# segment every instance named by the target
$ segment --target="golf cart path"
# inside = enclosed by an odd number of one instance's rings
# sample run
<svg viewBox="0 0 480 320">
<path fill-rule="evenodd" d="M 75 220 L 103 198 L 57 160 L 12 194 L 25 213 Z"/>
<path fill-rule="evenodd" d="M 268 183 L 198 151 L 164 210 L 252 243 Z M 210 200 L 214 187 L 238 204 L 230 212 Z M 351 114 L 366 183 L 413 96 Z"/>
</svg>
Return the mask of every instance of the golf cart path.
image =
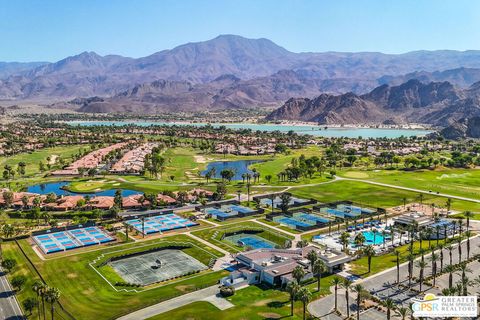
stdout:
<svg viewBox="0 0 480 320">
<path fill-rule="evenodd" d="M 194 235 L 190 232 L 189 232 L 184 233 L 184 234 L 202 243 L 207 246 L 212 248 L 222 253 L 227 256 L 231 255 L 229 254 L 231 253 L 227 251 L 205 240 Z"/>
<path fill-rule="evenodd" d="M 207 301 L 216 305 L 215 299 L 214 298 L 219 291 L 218 285 L 214 285 L 200 290 L 183 295 L 177 297 L 169 300 L 164 301 L 154 305 L 144 308 L 121 317 L 117 318 L 117 320 L 140 320 L 147 319 L 159 314 L 167 312 L 172 310 L 189 304 L 198 301 L 202 301 L 207 300 Z"/>
</svg>

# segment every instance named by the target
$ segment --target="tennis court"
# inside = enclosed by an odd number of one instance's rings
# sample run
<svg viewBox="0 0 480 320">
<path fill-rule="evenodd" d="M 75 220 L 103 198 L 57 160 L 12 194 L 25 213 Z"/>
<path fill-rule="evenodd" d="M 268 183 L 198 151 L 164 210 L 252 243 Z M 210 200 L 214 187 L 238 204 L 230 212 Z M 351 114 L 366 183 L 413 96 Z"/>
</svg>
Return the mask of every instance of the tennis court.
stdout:
<svg viewBox="0 0 480 320">
<path fill-rule="evenodd" d="M 254 249 L 265 248 L 275 248 L 276 244 L 261 237 L 253 234 L 243 233 L 233 234 L 235 235 L 226 236 L 224 239 L 236 245 L 239 245 L 243 247 L 250 247 Z"/>
<path fill-rule="evenodd" d="M 137 231 L 142 232 L 143 229 L 145 234 L 146 235 L 159 232 L 163 232 L 178 229 L 195 226 L 199 224 L 187 219 L 180 217 L 175 214 L 166 214 L 145 218 L 142 226 L 142 219 L 135 219 L 126 221 L 126 223 L 134 227 Z"/>
<path fill-rule="evenodd" d="M 180 250 L 170 249 L 165 249 L 159 251 L 123 258 L 109 263 L 113 269 L 123 278 L 125 282 L 137 284 L 145 286 L 150 284 L 167 280 L 177 277 L 185 275 L 192 272 L 208 269 L 204 264 Z"/>
<path fill-rule="evenodd" d="M 45 254 L 59 252 L 73 249 L 87 246 L 100 244 L 114 241 L 115 239 L 107 235 L 103 230 L 98 227 L 88 227 L 84 228 L 79 228 L 66 231 L 62 231 L 34 236 L 33 239 Z"/>
<path fill-rule="evenodd" d="M 250 208 L 239 205 L 224 205 L 219 208 L 212 208 L 206 209 L 206 213 L 211 214 L 215 219 L 219 220 L 223 220 L 234 217 L 241 216 L 245 216 L 251 214 L 255 212 L 255 210 L 250 209 Z"/>
</svg>

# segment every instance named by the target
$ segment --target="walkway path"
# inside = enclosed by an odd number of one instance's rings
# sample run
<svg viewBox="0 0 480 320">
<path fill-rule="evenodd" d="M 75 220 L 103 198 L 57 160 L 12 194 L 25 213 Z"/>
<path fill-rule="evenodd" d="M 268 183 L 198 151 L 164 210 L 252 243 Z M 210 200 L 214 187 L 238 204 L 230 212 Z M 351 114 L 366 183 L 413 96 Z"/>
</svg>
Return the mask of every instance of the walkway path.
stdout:
<svg viewBox="0 0 480 320">
<path fill-rule="evenodd" d="M 270 228 L 277 231 L 278 232 L 289 235 L 294 237 L 294 240 L 292 240 L 292 248 L 295 248 L 297 243 L 300 241 L 301 241 L 301 235 L 303 234 L 295 234 L 271 225 L 265 223 L 255 219 L 251 219 L 253 220 L 248 220 L 262 225 L 266 227 Z"/>
<path fill-rule="evenodd" d="M 121 317 L 116 320 L 140 320 L 147 319 L 154 316 L 189 304 L 197 301 L 201 301 L 207 299 L 211 300 L 210 296 L 215 296 L 219 291 L 218 285 L 212 286 L 168 300 L 159 303 L 142 309 Z"/>
<path fill-rule="evenodd" d="M 205 240 L 192 234 L 191 232 L 186 232 L 184 234 L 210 247 L 218 251 L 223 253 L 225 255 L 230 255 L 230 252 L 227 251 Z"/>
</svg>

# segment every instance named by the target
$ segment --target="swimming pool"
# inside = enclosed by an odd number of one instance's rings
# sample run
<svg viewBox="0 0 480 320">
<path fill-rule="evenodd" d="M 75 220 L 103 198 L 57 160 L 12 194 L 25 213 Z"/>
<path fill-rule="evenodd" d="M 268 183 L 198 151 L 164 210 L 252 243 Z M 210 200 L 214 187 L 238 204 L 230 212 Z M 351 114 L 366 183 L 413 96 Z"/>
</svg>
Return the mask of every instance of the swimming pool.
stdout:
<svg viewBox="0 0 480 320">
<path fill-rule="evenodd" d="M 383 244 L 384 240 L 384 238 L 380 232 L 368 231 L 364 231 L 362 232 L 366 240 L 365 244 L 370 245 L 376 245 Z M 390 235 L 386 235 L 385 240 L 389 240 L 390 239 Z"/>
</svg>

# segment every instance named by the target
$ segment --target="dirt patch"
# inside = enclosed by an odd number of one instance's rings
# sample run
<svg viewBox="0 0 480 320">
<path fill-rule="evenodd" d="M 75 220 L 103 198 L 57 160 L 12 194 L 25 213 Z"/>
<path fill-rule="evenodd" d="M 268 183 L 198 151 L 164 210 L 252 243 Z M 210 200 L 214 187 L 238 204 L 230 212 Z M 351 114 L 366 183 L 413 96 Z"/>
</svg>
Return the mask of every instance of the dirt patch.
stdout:
<svg viewBox="0 0 480 320">
<path fill-rule="evenodd" d="M 207 161 L 207 159 L 203 156 L 199 155 L 195 155 L 194 158 L 195 162 L 200 163 L 206 163 Z"/>
<path fill-rule="evenodd" d="M 93 295 L 95 292 L 96 291 L 92 288 L 88 288 L 90 289 L 83 290 L 82 293 L 84 295 Z"/>
<path fill-rule="evenodd" d="M 176 289 L 182 292 L 188 292 L 192 291 L 192 290 L 194 286 L 192 285 L 180 285 L 175 287 Z"/>
<path fill-rule="evenodd" d="M 79 276 L 75 273 L 70 273 L 66 275 L 67 278 L 72 279 L 76 278 Z"/>
<path fill-rule="evenodd" d="M 251 305 L 255 306 L 263 306 L 267 305 L 270 302 L 275 301 L 272 299 L 264 299 L 266 300 L 261 300 L 256 302 Z"/>
<path fill-rule="evenodd" d="M 270 319 L 280 319 L 282 316 L 276 313 L 259 313 L 257 314 L 263 318 Z"/>
<path fill-rule="evenodd" d="M 50 155 L 50 159 L 48 163 L 48 164 L 52 165 L 55 164 L 59 156 L 57 155 Z"/>
</svg>

